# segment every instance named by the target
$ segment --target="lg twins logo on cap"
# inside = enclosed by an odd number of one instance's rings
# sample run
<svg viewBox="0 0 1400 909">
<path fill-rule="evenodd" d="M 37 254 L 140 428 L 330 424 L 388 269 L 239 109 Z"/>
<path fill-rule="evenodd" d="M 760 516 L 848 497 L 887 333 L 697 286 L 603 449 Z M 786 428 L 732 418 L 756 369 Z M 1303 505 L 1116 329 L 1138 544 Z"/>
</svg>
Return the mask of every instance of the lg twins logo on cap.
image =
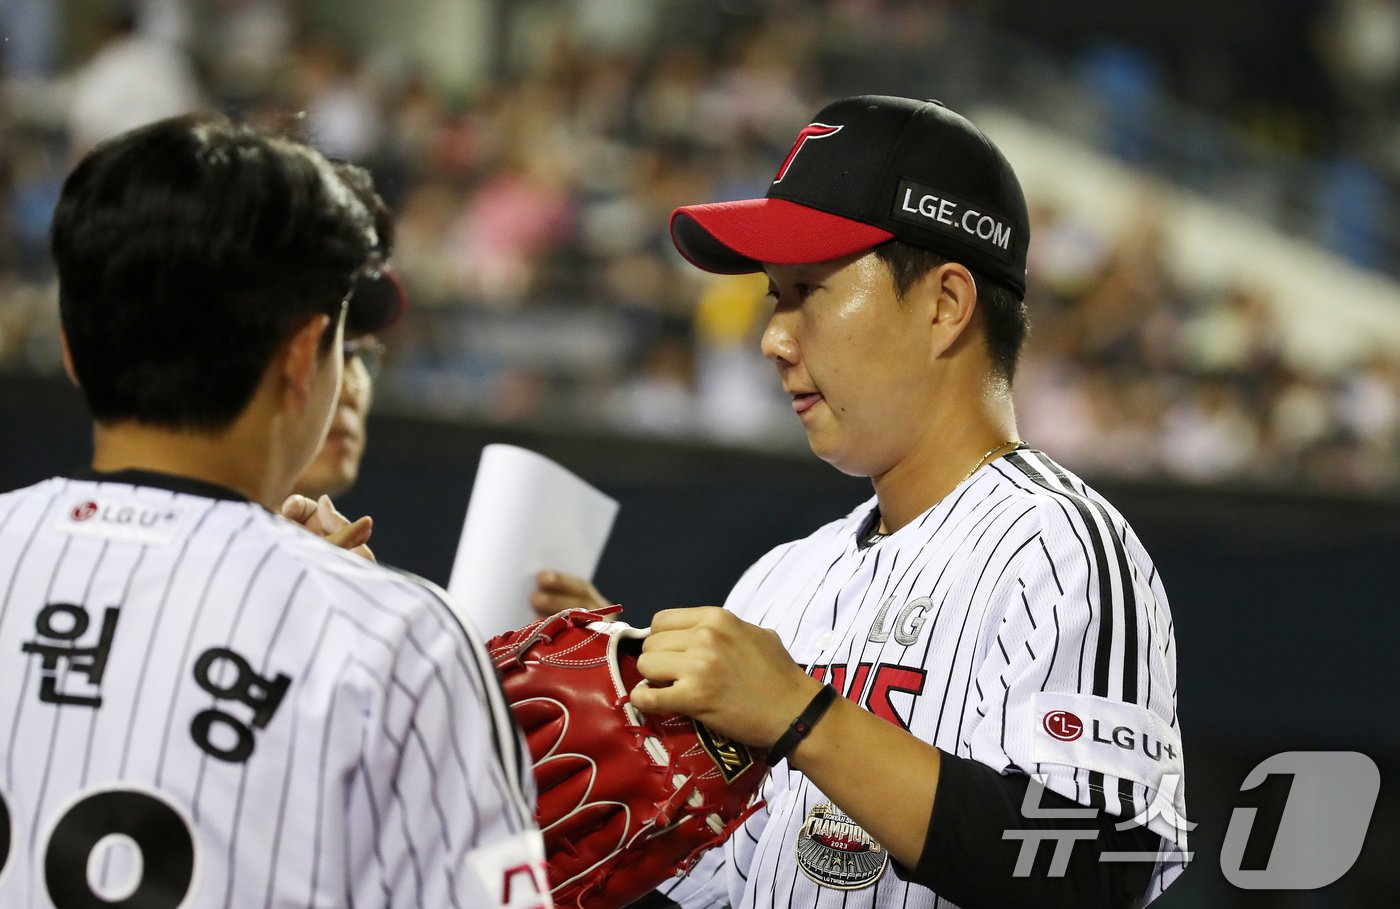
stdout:
<svg viewBox="0 0 1400 909">
<path fill-rule="evenodd" d="M 1081 720 L 1074 714 L 1064 710 L 1054 710 L 1045 714 L 1042 720 L 1042 725 L 1046 733 L 1058 740 L 1067 742 L 1077 740 L 1082 734 L 1084 726 Z"/>
<path fill-rule="evenodd" d="M 798 135 L 789 153 L 776 174 L 773 183 L 778 183 L 782 181 L 800 151 L 808 140 L 826 138 L 839 132 L 843 127 L 842 125 L 830 125 L 814 122 L 805 127 Z"/>
</svg>

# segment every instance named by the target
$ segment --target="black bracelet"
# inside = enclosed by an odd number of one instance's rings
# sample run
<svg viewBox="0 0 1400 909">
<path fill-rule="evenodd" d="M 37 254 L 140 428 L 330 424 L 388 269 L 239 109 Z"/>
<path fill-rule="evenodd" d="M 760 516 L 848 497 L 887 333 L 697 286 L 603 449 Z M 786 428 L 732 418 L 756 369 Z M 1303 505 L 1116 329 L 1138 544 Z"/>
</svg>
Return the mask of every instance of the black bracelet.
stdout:
<svg viewBox="0 0 1400 909">
<path fill-rule="evenodd" d="M 786 758 L 799 743 L 808 735 L 815 724 L 824 714 L 839 694 L 831 685 L 824 685 L 782 735 L 768 750 L 768 761 L 771 766 Z"/>
</svg>

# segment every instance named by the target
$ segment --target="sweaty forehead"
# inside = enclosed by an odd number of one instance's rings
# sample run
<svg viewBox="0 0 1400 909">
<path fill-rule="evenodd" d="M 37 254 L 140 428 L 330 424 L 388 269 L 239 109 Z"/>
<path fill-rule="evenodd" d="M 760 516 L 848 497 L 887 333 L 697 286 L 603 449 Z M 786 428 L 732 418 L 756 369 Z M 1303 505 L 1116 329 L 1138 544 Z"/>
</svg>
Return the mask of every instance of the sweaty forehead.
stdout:
<svg viewBox="0 0 1400 909">
<path fill-rule="evenodd" d="M 769 277 L 770 281 L 781 282 L 826 280 L 844 274 L 856 275 L 864 272 L 878 263 L 878 257 L 869 249 L 842 257 L 819 262 L 794 264 L 783 264 L 763 263 L 763 272 Z"/>
</svg>

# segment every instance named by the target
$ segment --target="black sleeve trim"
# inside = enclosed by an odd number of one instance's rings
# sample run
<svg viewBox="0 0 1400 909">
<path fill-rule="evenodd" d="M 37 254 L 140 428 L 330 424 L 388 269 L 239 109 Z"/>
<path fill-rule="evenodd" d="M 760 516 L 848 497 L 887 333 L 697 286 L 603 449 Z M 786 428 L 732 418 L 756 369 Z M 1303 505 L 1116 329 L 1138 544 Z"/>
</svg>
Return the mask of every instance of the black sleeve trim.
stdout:
<svg viewBox="0 0 1400 909">
<path fill-rule="evenodd" d="M 681 909 L 680 904 L 663 895 L 657 891 L 653 891 L 628 904 L 628 909 Z"/>
<path fill-rule="evenodd" d="M 1005 776 L 979 762 L 941 752 L 941 769 L 927 835 L 917 867 L 911 873 L 901 866 L 900 875 L 936 891 L 940 896 L 968 909 L 1032 907 L 1040 909 L 1141 906 L 1153 869 L 1153 862 L 1100 862 L 1103 852 L 1158 852 L 1161 838 L 1145 828 L 1135 826 L 1120 831 L 1115 826 L 1124 819 L 1102 812 L 1091 818 L 1023 818 L 1021 808 L 1031 779 L 1022 775 Z M 1075 840 L 1064 875 L 1055 877 L 1048 875 L 1058 840 L 1003 839 L 1007 830 L 1097 830 L 1096 838 Z M 1045 789 L 1039 804 L 1044 809 L 1085 808 L 1078 803 Z M 1029 876 L 1013 876 L 1023 845 L 1028 842 L 1035 845 L 1034 859 Z"/>
</svg>

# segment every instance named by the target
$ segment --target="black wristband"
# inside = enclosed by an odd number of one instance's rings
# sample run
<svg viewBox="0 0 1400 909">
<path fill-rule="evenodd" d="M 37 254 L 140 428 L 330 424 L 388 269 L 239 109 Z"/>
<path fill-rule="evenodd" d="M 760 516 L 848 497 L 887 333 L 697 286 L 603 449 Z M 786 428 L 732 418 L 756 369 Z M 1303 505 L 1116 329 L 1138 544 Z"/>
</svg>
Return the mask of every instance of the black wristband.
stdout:
<svg viewBox="0 0 1400 909">
<path fill-rule="evenodd" d="M 771 767 L 786 758 L 799 743 L 808 735 L 815 724 L 823 715 L 839 694 L 831 685 L 824 685 L 782 735 L 768 750 L 768 760 Z"/>
</svg>

